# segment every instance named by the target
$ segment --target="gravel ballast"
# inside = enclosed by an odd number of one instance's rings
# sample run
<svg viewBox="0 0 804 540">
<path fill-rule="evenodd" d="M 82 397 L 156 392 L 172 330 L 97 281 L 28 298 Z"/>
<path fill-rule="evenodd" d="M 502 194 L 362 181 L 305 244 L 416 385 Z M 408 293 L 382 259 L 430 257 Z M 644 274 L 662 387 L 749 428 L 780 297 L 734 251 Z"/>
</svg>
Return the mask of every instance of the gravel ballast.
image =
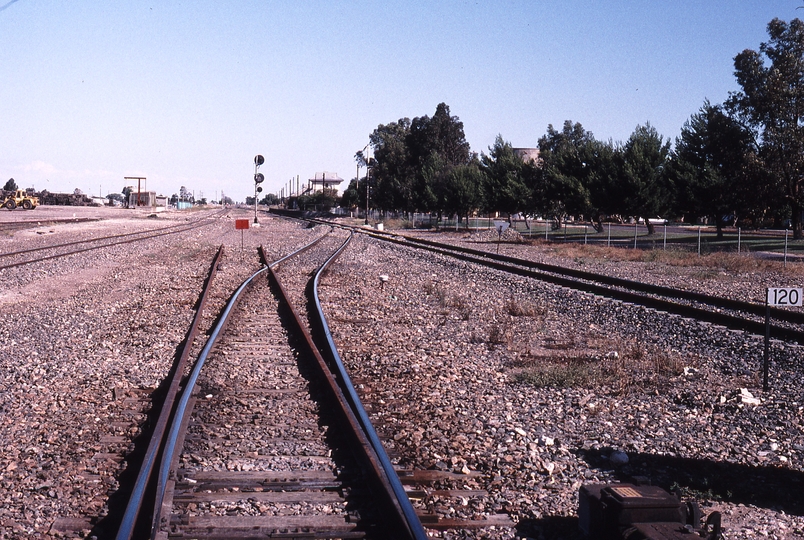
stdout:
<svg viewBox="0 0 804 540">
<path fill-rule="evenodd" d="M 215 285 L 234 291 L 250 271 L 260 268 L 255 247 L 263 244 L 269 257 L 275 259 L 306 243 L 327 227 L 309 229 L 298 223 L 270 217 L 262 218 L 263 226 L 242 233 L 234 229 L 234 218 L 249 218 L 249 211 L 144 213 L 137 210 L 40 207 L 30 213 L 12 212 L 0 216 L 3 220 L 79 216 L 103 219 L 90 223 L 41 225 L 0 235 L 0 248 L 5 252 L 57 244 L 89 237 L 158 228 L 207 217 L 210 223 L 187 232 L 109 247 L 0 271 L 0 438 L 4 447 L 0 459 L 0 538 L 75 537 L 101 531 L 104 538 L 111 533 L 103 523 L 118 489 L 126 474 L 124 457 L 133 449 L 150 406 L 150 394 L 167 375 L 194 315 L 194 309 L 217 248 L 223 243 L 226 252 Z M 241 239 L 247 254 L 241 256 Z M 214 313 L 223 306 L 209 306 Z"/>
<path fill-rule="evenodd" d="M 503 511 L 519 522 L 518 533 L 538 538 L 575 537 L 578 488 L 584 483 L 638 479 L 681 491 L 703 503 L 705 512 L 721 510 L 728 538 L 794 538 L 804 536 L 804 509 L 798 495 L 803 482 L 801 348 L 774 342 L 773 389 L 767 393 L 761 391 L 761 338 L 469 265 L 455 260 L 380 243 L 360 235 L 327 277 L 322 295 L 335 339 L 381 433 L 394 444 L 400 466 L 482 472 L 480 478 L 467 476 L 466 488 L 487 490 L 490 496 L 468 501 L 424 501 L 431 509 L 478 519 Z M 597 375 L 567 387 L 557 387 L 542 376 L 537 387 L 525 377 L 535 365 L 572 364 L 597 367 Z M 510 538 L 515 532 L 485 530 L 475 533 L 445 533 L 445 537 Z M 378 276 L 390 276 L 383 287 Z"/>
<path fill-rule="evenodd" d="M 665 488 L 674 487 L 704 503 L 704 511 L 721 510 L 727 538 L 803 538 L 804 505 L 799 494 L 804 484 L 803 396 L 801 347 L 773 342 L 772 391 L 761 390 L 762 339 L 478 267 L 441 256 L 383 244 L 359 234 L 321 283 L 323 304 L 343 359 L 399 466 L 457 471 L 467 480 L 445 488 L 485 490 L 489 495 L 452 500 L 431 496 L 416 504 L 442 515 L 481 519 L 501 513 L 511 515 L 518 528 L 442 533 L 447 538 L 577 538 L 577 489 L 584 483 L 641 477 Z M 0 436 L 4 444 L 0 460 L 0 538 L 85 537 L 98 527 L 126 476 L 126 456 L 140 433 L 150 404 L 150 392 L 160 384 L 178 352 L 217 246 L 227 246 L 219 286 L 234 289 L 257 263 L 254 248 L 260 244 L 275 259 L 323 232 L 284 219 L 261 218 L 262 227 L 244 232 L 246 255 L 240 255 L 241 233 L 234 230 L 234 217 L 250 218 L 249 211 L 147 214 L 127 210 L 66 208 L 60 211 L 102 217 L 102 222 L 47 225 L 0 234 L 0 247 L 6 252 L 97 234 L 149 229 L 207 216 L 213 223 L 182 234 L 126 244 L 0 271 Z M 676 266 L 664 273 L 658 265 L 586 260 L 581 266 L 685 288 L 700 288 L 715 293 L 755 279 L 742 273 Z M 562 260 L 540 246 L 502 245 L 507 254 Z M 60 215 L 54 208 L 41 207 L 32 212 L 0 214 L 0 220 Z M 789 275 L 755 276 L 759 287 Z M 546 365 L 572 368 L 551 372 L 539 371 Z"/>
</svg>

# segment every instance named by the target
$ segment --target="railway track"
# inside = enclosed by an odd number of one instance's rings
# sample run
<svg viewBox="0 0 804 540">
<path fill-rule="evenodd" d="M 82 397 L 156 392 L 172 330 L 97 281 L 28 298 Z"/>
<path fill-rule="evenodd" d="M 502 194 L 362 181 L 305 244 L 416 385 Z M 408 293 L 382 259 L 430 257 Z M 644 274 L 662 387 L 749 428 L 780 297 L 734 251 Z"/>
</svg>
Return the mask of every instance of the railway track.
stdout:
<svg viewBox="0 0 804 540">
<path fill-rule="evenodd" d="M 39 220 L 28 219 L 15 221 L 5 221 L 0 224 L 0 230 L 5 231 L 13 231 L 49 225 L 66 224 L 83 223 L 99 221 L 99 218 L 54 218 Z"/>
<path fill-rule="evenodd" d="M 396 537 L 416 537 L 411 528 L 466 530 L 492 526 L 502 530 L 515 527 L 507 514 L 492 514 L 476 521 L 457 518 L 433 510 L 433 501 L 457 499 L 470 500 L 489 496 L 483 489 L 471 489 L 473 471 L 407 470 L 392 465 L 397 456 L 383 456 L 382 447 L 394 448 L 393 441 L 374 440 L 368 416 L 358 410 L 359 400 L 334 348 L 313 343 L 300 328 L 313 326 L 315 335 L 331 342 L 325 321 L 319 325 L 309 292 L 317 288 L 317 279 L 311 286 L 309 277 L 343 242 L 344 234 L 334 232 L 300 254 L 280 260 L 254 275 L 241 288 L 243 299 L 227 308 L 232 321 L 210 336 L 203 374 L 185 385 L 197 391 L 186 399 L 192 414 L 181 421 L 187 431 L 173 443 L 180 451 L 161 467 L 166 498 L 155 501 L 153 537 L 232 538 L 274 537 L 387 538 L 402 530 Z M 545 273 L 545 269 L 529 269 L 520 261 L 485 260 L 489 254 L 450 253 L 447 247 L 428 245 L 426 249 L 521 275 Z M 403 500 L 413 503 L 415 520 L 411 522 L 402 507 Z M 400 494 L 391 484 L 394 477 L 404 486 Z M 331 379 L 326 385 L 317 380 L 323 372 Z M 342 413 L 334 413 L 334 402 L 344 404 Z M 385 405 L 380 401 L 369 404 L 373 411 Z"/>
<path fill-rule="evenodd" d="M 419 357 L 411 364 L 406 363 L 406 353 L 414 344 L 405 343 L 401 345 L 400 352 L 393 355 L 387 366 L 392 373 L 404 377 L 405 385 L 400 386 L 393 376 L 389 377 L 385 376 L 381 378 L 382 371 L 377 369 L 364 372 L 355 371 L 356 375 L 355 383 L 360 387 L 363 382 L 368 390 L 364 395 L 361 391 L 364 402 L 377 417 L 377 425 L 391 438 L 403 437 L 404 433 L 400 430 L 395 428 L 394 423 L 401 422 L 410 434 L 421 425 L 426 430 L 431 418 L 436 422 L 430 428 L 441 430 L 449 434 L 450 441 L 456 440 L 453 436 L 456 432 L 460 434 L 466 429 L 457 429 L 453 426 L 471 426 L 468 443 L 462 443 L 457 446 L 460 452 L 456 451 L 456 457 L 468 456 L 469 446 L 477 441 L 484 442 L 488 440 L 494 443 L 489 447 L 494 449 L 492 459 L 484 460 L 487 456 L 483 455 L 477 458 L 467 457 L 466 461 L 469 473 L 465 474 L 456 474 L 461 468 L 461 462 L 456 463 L 447 458 L 453 455 L 448 452 L 443 451 L 444 447 L 439 446 L 437 433 L 430 439 L 425 438 L 417 449 L 414 445 L 406 444 L 408 440 L 404 438 L 400 439 L 395 446 L 391 444 L 385 446 L 391 450 L 390 458 L 394 463 L 399 462 L 412 464 L 411 467 L 426 467 L 430 469 L 440 469 L 427 471 L 417 470 L 396 470 L 406 488 L 407 495 L 411 498 L 422 522 L 427 529 L 443 528 L 447 521 L 433 514 L 439 513 L 441 517 L 468 516 L 470 512 L 466 509 L 476 509 L 476 503 L 483 503 L 477 505 L 478 510 L 472 516 L 477 518 L 484 517 L 490 512 L 493 517 L 495 512 L 507 512 L 501 515 L 510 516 L 517 520 L 518 524 L 522 524 L 524 517 L 532 516 L 527 507 L 539 508 L 546 515 L 563 516 L 567 509 L 573 508 L 572 504 L 563 506 L 561 511 L 557 511 L 558 504 L 549 503 L 549 505 L 539 503 L 533 498 L 532 502 L 518 502 L 513 498 L 501 495 L 502 490 L 497 487 L 498 477 L 503 485 L 522 487 L 523 496 L 527 501 L 533 497 L 528 493 L 538 493 L 539 499 L 548 500 L 553 500 L 561 490 L 551 484 L 551 491 L 538 487 L 544 483 L 535 481 L 532 477 L 528 477 L 523 474 L 521 478 L 515 474 L 511 473 L 512 469 L 517 469 L 513 466 L 505 465 L 505 461 L 500 461 L 504 456 L 513 458 L 512 463 L 519 463 L 521 456 L 517 455 L 513 450 L 509 450 L 510 445 L 506 439 L 507 435 L 494 436 L 485 431 L 490 424 L 486 424 L 485 421 L 479 421 L 475 418 L 480 411 L 493 410 L 489 417 L 500 418 L 506 418 L 511 411 L 506 411 L 501 408 L 493 409 L 493 405 L 509 401 L 507 390 L 501 390 L 495 400 L 468 402 L 464 410 L 463 398 L 459 397 L 464 395 L 468 398 L 474 395 L 477 389 L 476 385 L 464 386 L 456 380 L 450 379 L 444 383 L 444 393 L 450 393 L 455 394 L 455 400 L 434 401 L 438 399 L 436 393 L 437 387 L 427 385 L 426 381 L 442 380 L 441 376 L 445 367 L 440 366 L 441 360 L 434 364 L 436 368 L 422 377 L 416 378 L 416 371 L 408 369 L 412 365 L 418 369 L 420 361 Z M 345 294 L 337 296 L 337 300 L 346 300 L 350 315 L 345 316 L 337 311 L 333 311 L 335 329 L 340 331 L 339 324 L 343 322 L 347 334 L 353 335 L 356 340 L 371 339 L 367 334 L 372 326 L 371 321 L 377 322 L 374 317 L 376 314 L 379 325 L 389 327 L 395 323 L 394 318 L 398 313 L 400 306 L 405 305 L 400 309 L 422 309 L 428 302 L 424 302 L 420 305 L 415 297 L 417 292 L 421 295 L 422 291 L 428 291 L 422 284 L 427 284 L 429 277 L 443 281 L 450 279 L 456 280 L 456 283 L 462 283 L 466 280 L 471 279 L 476 269 L 471 269 L 473 265 L 457 264 L 447 260 L 440 256 L 432 258 L 437 264 L 429 265 L 427 261 L 430 257 L 419 257 L 408 249 L 400 250 L 391 258 L 393 267 L 388 271 L 388 263 L 384 269 L 381 264 L 375 265 L 371 262 L 384 260 L 382 255 L 398 251 L 387 244 L 380 244 L 374 241 L 360 241 L 360 249 L 352 250 L 362 253 L 366 253 L 364 257 L 351 258 L 350 253 L 346 254 L 345 266 L 338 273 L 344 275 L 361 275 L 358 282 L 343 281 L 333 281 L 333 290 L 343 290 Z M 231 253 L 227 252 L 221 266 L 227 270 L 222 273 L 222 277 L 216 277 L 210 280 L 214 283 L 227 281 L 227 287 L 219 287 L 229 291 L 224 295 L 216 294 L 215 300 L 217 304 L 207 308 L 196 308 L 202 312 L 206 312 L 205 324 L 211 324 L 212 320 L 216 319 L 221 310 L 219 305 L 224 303 L 235 287 L 234 283 L 240 283 L 247 275 L 246 271 L 234 271 L 235 267 L 243 266 L 253 268 L 248 273 L 258 268 L 257 258 L 252 250 L 250 255 L 246 254 L 247 265 L 243 265 L 244 255 L 235 256 L 236 261 L 228 259 Z M 324 256 L 318 258 L 315 264 L 306 265 L 301 263 L 298 258 L 288 259 L 279 264 L 275 269 L 287 290 L 294 297 L 293 304 L 300 304 L 297 311 L 306 320 L 311 317 L 306 310 L 309 300 L 304 295 L 296 294 L 300 288 L 306 288 L 311 269 Z M 545 416 L 546 413 L 555 408 L 552 405 L 539 410 L 539 414 L 533 414 L 531 418 L 520 419 L 518 423 L 524 430 L 528 432 L 528 436 L 522 435 L 518 431 L 509 433 L 510 437 L 517 441 L 522 436 L 523 444 L 531 440 L 527 438 L 532 436 L 531 422 L 538 422 L 534 419 L 547 417 L 552 419 L 552 423 L 557 426 L 564 422 L 564 418 Z M 196 504 L 196 510 L 200 507 L 209 509 L 214 503 L 218 510 L 225 512 L 230 511 L 223 504 L 219 505 L 217 501 L 237 506 L 238 502 L 227 501 L 225 497 L 237 497 L 238 493 L 242 494 L 244 489 L 254 489 L 250 493 L 261 493 L 265 491 L 262 485 L 255 487 L 252 484 L 252 488 L 243 488 L 238 492 L 230 490 L 224 496 L 220 494 L 214 495 L 222 498 L 203 502 L 187 502 L 187 509 L 192 504 Z M 415 317 L 411 319 L 411 329 L 422 328 L 424 332 L 430 343 L 448 342 L 451 338 L 450 333 L 457 334 L 453 329 L 463 323 L 449 324 L 444 317 L 445 324 L 449 327 L 450 332 L 445 332 L 444 336 L 438 335 L 422 323 L 417 323 Z M 523 390 L 514 403 L 514 409 L 518 408 L 521 399 L 521 404 L 527 413 L 527 409 L 524 404 L 536 402 L 542 403 L 542 400 L 552 402 L 552 398 L 544 400 L 544 395 L 555 397 L 554 395 L 541 391 L 534 395 Z M 172 519 L 177 528 L 177 533 L 181 532 L 180 527 L 190 527 L 189 511 L 182 513 L 181 508 L 178 514 L 173 514 L 175 506 L 171 505 L 166 522 L 168 525 Z M 356 348 L 349 345 L 344 345 L 347 352 L 345 356 L 349 362 L 356 362 L 352 364 L 357 368 L 362 363 L 370 364 L 371 358 L 363 358 L 362 352 L 354 357 L 349 356 L 356 351 L 363 351 L 362 346 L 358 340 Z M 407 264 L 412 259 L 418 259 L 427 270 L 423 281 L 415 280 L 414 275 L 414 269 L 410 268 L 408 272 L 400 271 L 402 269 L 408 269 Z M 420 424 L 411 420 L 416 417 L 408 414 L 417 402 L 429 404 L 432 398 L 435 408 L 421 407 L 427 414 L 418 417 L 427 419 Z M 546 465 L 557 464 L 558 468 L 566 465 L 565 461 L 553 457 L 552 447 L 540 447 Z M 370 515 L 365 511 L 357 511 L 348 518 L 359 523 L 358 527 L 368 526 Z M 348 512 L 354 512 L 356 502 L 352 505 L 351 500 L 359 501 L 359 489 L 352 489 L 349 483 L 350 489 L 342 491 L 348 495 L 347 499 L 352 506 L 348 506 Z M 508 281 L 522 283 L 519 279 L 509 279 L 495 272 L 487 274 L 490 283 L 497 283 L 497 279 L 501 284 Z M 380 273 L 391 273 L 391 281 L 385 284 L 385 293 L 379 293 L 380 286 L 377 282 L 377 277 Z M 483 361 L 482 359 L 476 361 L 473 357 L 472 363 L 465 368 L 464 372 L 473 376 L 480 373 L 474 369 L 479 368 Z M 214 392 L 206 392 L 206 386 L 196 395 L 200 402 L 214 400 Z M 410 289 L 411 297 L 399 295 L 399 302 L 389 295 L 398 295 L 399 288 L 396 287 L 405 281 L 405 289 Z M 602 428 L 603 432 L 616 434 L 629 432 L 622 427 L 612 415 L 612 419 L 615 423 L 616 429 L 606 431 L 606 427 Z M 231 409 L 244 406 L 239 400 L 247 402 L 251 399 L 255 401 L 252 397 L 240 395 L 232 402 Z M 569 479 L 584 478 L 577 474 L 577 469 L 570 460 L 566 461 L 571 464 L 566 470 L 566 476 L 576 475 Z M 392 347 L 394 339 L 374 344 L 374 350 L 385 355 L 384 349 L 385 343 Z M 369 308 L 358 313 L 357 306 L 349 303 L 349 295 L 353 298 L 358 296 L 360 305 L 365 305 Z M 433 297 L 429 303 L 435 306 L 430 316 L 438 316 L 442 310 L 436 305 L 438 300 Z M 684 446 L 680 446 L 681 450 L 666 445 L 657 447 L 660 452 L 675 451 L 683 452 Z M 379 295 L 386 294 L 386 300 L 374 303 L 371 302 L 375 288 Z M 407 386 L 427 389 L 417 395 L 414 391 L 409 395 L 404 392 Z M 547 430 L 546 435 L 557 437 L 556 441 L 561 440 L 563 445 L 566 441 L 556 427 L 556 434 Z M 215 444 L 231 445 L 231 438 L 219 437 Z M 528 290 L 552 290 L 552 287 L 544 287 L 531 283 Z M 199 276 L 204 274 L 201 265 L 197 263 L 192 275 Z M 446 273 L 453 268 L 462 271 L 467 271 L 456 275 L 463 276 L 458 278 Z M 564 403 L 563 397 L 559 397 L 556 402 L 561 404 L 558 409 L 565 405 L 569 411 L 570 401 Z M 124 447 L 129 438 L 121 436 L 114 439 Z M 465 522 L 455 524 L 454 529 L 466 529 L 470 524 Z M 420 448 L 425 452 L 432 451 L 428 459 L 420 459 Z M 584 396 L 583 392 L 579 395 L 570 391 L 569 396 L 573 399 L 577 398 L 590 399 Z M 539 462 L 536 462 L 536 469 L 532 469 L 528 469 L 529 473 L 536 470 L 537 476 L 536 481 L 540 478 Z M 336 246 L 345 235 L 340 235 L 337 239 L 333 238 L 330 246 Z M 281 247 L 281 243 L 277 242 L 274 253 L 279 253 L 288 248 Z M 111 525 L 116 521 L 120 521 L 118 517 L 112 517 L 107 523 L 111 526 L 105 530 L 115 528 Z M 198 451 L 190 452 L 189 465 L 197 465 L 192 462 L 192 454 L 203 457 Z M 136 463 L 133 459 L 128 461 L 129 465 L 128 471 L 132 473 Z M 496 293 L 493 289 L 485 290 L 483 296 L 489 297 Z M 430 509 L 431 515 L 423 515 L 421 509 L 426 505 Z M 214 460 L 218 449 L 209 448 L 209 454 Z M 110 504 L 110 512 L 112 516 L 119 516 L 118 511 Z M 440 411 L 452 411 L 456 413 L 448 416 L 440 415 Z M 583 302 L 599 303 L 598 300 L 586 297 Z M 141 403 L 149 403 L 148 396 L 151 394 L 147 394 L 142 397 Z M 249 504 L 259 503 L 265 504 L 255 500 L 260 497 L 267 497 L 267 495 L 260 495 L 251 498 L 256 499 Z M 650 405 L 646 408 L 653 410 L 660 410 L 660 406 Z M 209 330 L 202 325 L 202 337 L 206 337 L 205 335 Z M 151 504 L 145 504 L 145 511 L 151 512 Z M 443 457 L 443 464 L 434 461 L 439 456 Z M 441 469 L 442 465 L 456 472 L 448 473 L 445 469 Z M 429 354 L 430 348 L 426 345 L 421 349 Z M 484 304 L 483 312 L 490 306 L 494 308 L 493 304 Z M 516 529 L 526 531 L 527 523 Z M 197 293 L 195 287 L 190 295 L 193 299 Z M 146 534 L 134 536 L 138 538 L 146 537 L 148 532 L 146 526 Z M 489 379 L 494 383 L 492 386 L 499 384 L 498 379 Z M 605 411 L 599 414 L 604 419 L 608 419 Z M 121 460 L 127 450 L 120 449 Z M 569 538 L 569 535 L 559 535 L 554 538 Z M 674 425 L 674 427 L 683 427 L 684 421 Z M 76 531 L 91 528 L 82 526 L 81 529 L 77 528 L 71 529 Z M 628 306 L 618 306 L 618 309 L 629 310 Z M 385 426 L 382 425 L 383 419 L 388 419 L 389 423 Z M 264 343 L 265 341 L 258 334 L 257 341 Z M 192 438 L 188 439 L 194 444 L 200 440 Z M 482 471 L 481 475 L 474 477 L 475 471 Z M 187 486 L 198 486 L 188 480 Z M 196 351 L 201 348 L 198 344 L 192 347 Z M 567 291 L 558 291 L 558 295 L 565 295 Z M 390 332 L 378 334 L 382 336 L 390 336 Z M 581 466 L 580 471 L 586 474 L 587 470 Z M 213 263 L 211 268 L 217 268 L 219 263 Z M 340 305 L 340 301 L 329 304 L 335 306 Z M 481 331 L 476 334 L 481 337 L 486 336 Z M 228 355 L 223 354 L 223 360 L 228 361 Z M 484 533 L 480 532 L 481 537 L 491 537 Z M 426 363 L 421 363 L 422 370 L 427 367 Z M 266 228 L 265 232 L 270 232 L 272 237 L 276 235 Z M 360 272 L 365 268 L 370 268 L 369 272 Z M 238 424 L 229 423 L 236 428 L 240 429 Z M 592 424 L 592 419 L 588 422 L 584 422 L 583 425 Z M 348 287 L 340 287 L 341 283 L 348 284 Z M 597 435 L 585 437 L 593 440 Z M 184 385 L 183 379 L 179 379 L 179 384 Z M 213 394 L 213 398 L 206 398 L 208 394 Z M 530 481 L 534 481 L 536 487 L 532 487 Z M 221 534 L 227 537 L 231 531 Z M 557 483 L 561 485 L 562 479 L 558 478 Z M 120 489 L 121 497 L 126 490 Z M 505 500 L 502 504 L 497 505 L 499 500 Z M 730 336 L 738 336 L 739 334 L 733 332 Z M 335 492 L 340 494 L 340 488 L 336 488 Z M 717 425 L 716 419 L 709 422 Z M 268 529 L 263 529 L 262 532 L 268 534 Z M 333 359 L 327 358 L 331 366 Z M 98 537 L 109 537 L 99 533 Z M 336 431 L 328 428 L 327 433 Z M 323 239 L 322 244 L 331 241 Z M 514 427 L 505 426 L 508 431 Z M 343 337 L 344 333 L 340 333 L 339 340 Z M 396 334 L 404 336 L 406 334 L 397 332 Z M 620 444 L 626 444 L 620 440 L 616 440 Z M 437 453 L 439 455 L 433 458 L 433 453 Z M 426 320 L 429 316 L 422 313 Z M 142 426 L 147 430 L 150 425 Z M 460 496 L 464 501 L 455 499 Z M 207 229 L 204 233 L 208 233 L 212 229 Z M 137 420 L 137 424 L 141 424 L 142 420 Z M 473 429 L 477 425 L 477 434 Z M 526 466 L 522 466 L 521 470 L 526 470 Z M 58 528 L 54 526 L 53 530 L 57 532 Z M 582 436 L 578 441 L 585 441 Z M 586 448 L 586 441 L 581 447 Z M 222 430 L 227 429 L 224 423 Z M 318 231 L 325 228 L 319 226 Z M 307 253 L 315 253 L 312 249 Z M 691 450 L 697 446 L 689 446 Z M 257 450 L 258 456 L 263 455 Z M 294 505 L 301 506 L 297 501 Z M 252 241 L 252 246 L 258 245 Z M 733 415 L 727 414 L 727 419 Z M 570 443 L 569 448 L 575 448 Z M 370 537 L 373 531 L 368 531 Z M 263 276 L 255 279 L 262 280 Z M 601 304 L 607 304 L 607 302 L 599 302 Z M 572 437 L 576 435 L 570 431 Z M 533 537 L 540 537 L 534 533 Z M 268 284 L 274 283 L 271 279 Z M 348 498 L 352 496 L 356 497 L 354 499 Z M 353 320 L 354 324 L 348 325 Z M 467 388 L 465 394 L 463 388 Z M 155 400 L 153 404 L 159 404 Z M 545 478 L 553 478 L 546 475 Z M 213 497 L 212 493 L 207 496 Z M 314 230 L 310 228 L 309 233 Z M 246 425 L 251 426 L 247 421 Z M 198 480 L 191 477 L 191 480 Z M 216 239 L 212 242 L 220 241 Z M 205 267 L 207 263 L 202 263 Z M 591 398 L 594 403 L 595 398 Z M 431 413 L 436 410 L 436 414 Z M 96 515 L 106 515 L 102 513 Z M 648 315 L 653 317 L 655 314 Z M 180 470 L 177 466 L 176 471 Z M 479 392 L 477 394 L 485 395 Z M 553 458 L 552 462 L 548 461 Z M 309 232 L 305 229 L 305 233 Z M 245 339 L 241 340 L 245 343 Z M 473 346 L 470 350 L 474 350 Z M 731 432 L 727 430 L 723 432 Z M 103 448 L 99 451 L 107 449 Z M 683 391 L 688 392 L 688 389 Z"/>
<path fill-rule="evenodd" d="M 369 231 L 359 227 L 346 227 L 363 233 L 382 241 L 424 250 L 506 272 L 547 282 L 557 285 L 658 310 L 677 315 L 763 336 L 766 331 L 765 316 L 767 311 L 771 318 L 770 337 L 804 345 L 804 312 L 773 308 L 768 309 L 765 305 L 726 298 L 567 268 L 455 245 L 387 232 Z M 320 223 L 329 222 L 313 220 Z"/>
<path fill-rule="evenodd" d="M 246 280 L 226 307 L 185 384 L 163 446 L 159 429 L 154 432 L 162 457 L 154 501 L 144 503 L 151 464 L 145 464 L 117 538 L 142 537 L 144 519 L 136 520 L 140 509 L 154 508 L 150 521 L 151 537 L 234 538 L 272 537 L 297 538 L 425 538 L 424 533 L 405 495 L 400 499 L 392 484 L 398 482 L 392 470 L 383 469 L 374 446 L 369 442 L 331 372 L 303 327 L 305 323 L 291 302 L 299 302 L 304 312 L 306 280 L 297 276 L 308 276 L 344 241 L 343 234 L 324 237 L 270 267 L 265 266 Z M 285 276 L 289 277 L 287 288 L 281 283 Z M 165 412 L 174 407 L 166 401 Z"/>
<path fill-rule="evenodd" d="M 222 211 L 212 215 L 191 221 L 141 231 L 102 236 L 74 241 L 4 252 L 0 253 L 0 270 L 22 266 L 113 246 L 132 243 L 168 235 L 180 234 L 211 223 L 222 215 Z M 76 220 L 58 220 L 59 223 L 72 223 Z"/>
</svg>

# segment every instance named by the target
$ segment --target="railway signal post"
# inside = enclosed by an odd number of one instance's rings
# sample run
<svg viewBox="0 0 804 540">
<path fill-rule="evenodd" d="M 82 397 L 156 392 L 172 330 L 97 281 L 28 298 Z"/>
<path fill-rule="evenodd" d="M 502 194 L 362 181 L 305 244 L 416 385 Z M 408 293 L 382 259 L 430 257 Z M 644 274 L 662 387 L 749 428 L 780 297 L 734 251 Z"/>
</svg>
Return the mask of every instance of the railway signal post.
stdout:
<svg viewBox="0 0 804 540">
<path fill-rule="evenodd" d="M 502 235 L 509 227 L 509 223 L 504 221 L 494 221 L 495 228 L 497 232 L 498 236 L 497 250 L 497 254 L 499 254 L 499 249 Z"/>
<path fill-rule="evenodd" d="M 259 168 L 264 162 L 264 157 L 261 155 L 256 155 L 254 159 L 255 166 L 254 181 L 255 188 L 254 197 L 254 222 L 255 226 L 259 225 L 257 214 L 258 194 L 262 191 L 262 187 L 258 185 L 264 181 L 264 175 L 257 172 Z"/>
</svg>

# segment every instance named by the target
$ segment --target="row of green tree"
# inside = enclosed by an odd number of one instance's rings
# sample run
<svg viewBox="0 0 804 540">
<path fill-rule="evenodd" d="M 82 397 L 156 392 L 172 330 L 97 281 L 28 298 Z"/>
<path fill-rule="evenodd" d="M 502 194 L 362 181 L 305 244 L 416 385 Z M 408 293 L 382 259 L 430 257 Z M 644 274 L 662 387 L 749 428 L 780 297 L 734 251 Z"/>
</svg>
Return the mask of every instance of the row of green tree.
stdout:
<svg viewBox="0 0 804 540">
<path fill-rule="evenodd" d="M 342 198 L 341 205 L 366 207 L 366 178 L 370 188 L 370 205 L 381 210 L 467 216 L 474 211 L 530 214 L 553 218 L 576 216 L 590 220 L 602 231 L 602 220 L 608 216 L 651 218 L 658 216 L 710 216 L 720 226 L 735 216 L 757 225 L 771 218 L 777 225 L 790 218 L 796 239 L 801 237 L 804 188 L 804 24 L 798 18 L 788 23 L 775 19 L 768 24 L 769 39 L 756 51 L 748 49 L 735 56 L 735 76 L 742 90 L 731 93 L 725 104 L 706 103 L 686 121 L 676 141 L 663 138 L 651 124 L 638 125 L 626 142 L 599 141 L 579 123 L 567 120 L 559 130 L 550 125 L 538 141 L 539 159 L 524 161 L 500 135 L 487 153 L 473 153 L 464 136 L 463 123 L 441 102 L 432 117 L 405 118 L 379 127 L 370 135 L 373 158 L 357 153 L 358 165 L 366 167 L 368 177 L 353 179 Z"/>
</svg>

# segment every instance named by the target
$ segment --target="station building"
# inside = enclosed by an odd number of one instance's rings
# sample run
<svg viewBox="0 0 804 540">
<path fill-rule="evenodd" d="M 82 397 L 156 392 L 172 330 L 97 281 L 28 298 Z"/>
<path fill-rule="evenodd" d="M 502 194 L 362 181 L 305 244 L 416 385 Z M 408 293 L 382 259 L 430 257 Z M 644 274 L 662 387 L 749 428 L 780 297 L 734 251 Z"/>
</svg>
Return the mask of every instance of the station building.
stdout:
<svg viewBox="0 0 804 540">
<path fill-rule="evenodd" d="M 333 172 L 324 171 L 322 172 L 316 172 L 313 178 L 308 179 L 308 188 L 304 191 L 307 193 L 311 193 L 320 192 L 326 190 L 333 190 L 337 193 L 339 186 L 343 181 L 343 179 L 339 177 L 337 173 Z"/>
</svg>

